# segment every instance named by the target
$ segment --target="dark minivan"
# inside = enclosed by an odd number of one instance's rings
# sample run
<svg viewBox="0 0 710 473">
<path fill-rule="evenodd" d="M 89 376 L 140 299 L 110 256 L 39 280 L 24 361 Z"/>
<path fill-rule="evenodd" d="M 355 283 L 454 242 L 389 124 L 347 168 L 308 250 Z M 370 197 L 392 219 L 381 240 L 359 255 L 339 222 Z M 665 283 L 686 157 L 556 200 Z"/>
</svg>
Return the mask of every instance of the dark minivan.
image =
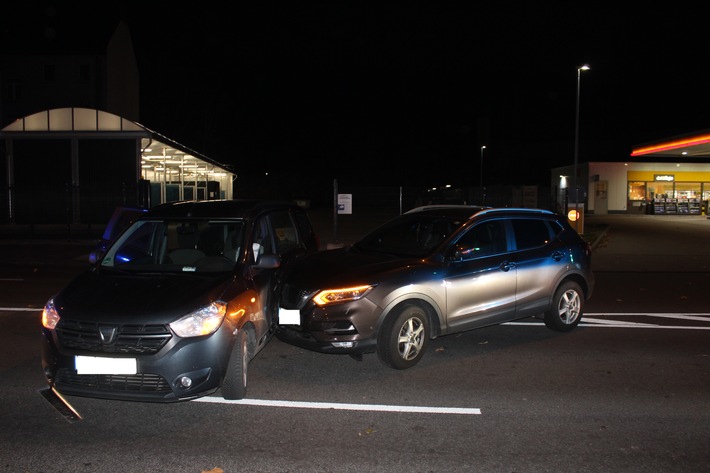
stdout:
<svg viewBox="0 0 710 473">
<path fill-rule="evenodd" d="M 318 251 L 318 241 L 305 210 L 292 203 L 249 200 L 220 200 L 169 203 L 157 206 L 142 215 L 105 250 L 97 254 L 95 263 L 48 301 L 42 315 L 42 365 L 47 383 L 59 393 L 100 398 L 164 402 L 187 400 L 213 393 L 220 388 L 225 399 L 241 399 L 246 395 L 248 363 L 272 337 L 275 328 L 278 301 L 275 275 L 280 265 L 297 256 Z"/>
</svg>

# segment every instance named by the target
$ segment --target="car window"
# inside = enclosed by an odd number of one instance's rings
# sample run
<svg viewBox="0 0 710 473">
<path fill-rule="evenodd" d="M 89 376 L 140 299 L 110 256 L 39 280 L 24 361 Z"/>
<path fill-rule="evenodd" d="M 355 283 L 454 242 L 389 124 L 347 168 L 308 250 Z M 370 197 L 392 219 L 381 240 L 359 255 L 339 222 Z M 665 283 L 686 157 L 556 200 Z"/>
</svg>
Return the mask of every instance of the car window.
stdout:
<svg viewBox="0 0 710 473">
<path fill-rule="evenodd" d="M 111 217 L 103 233 L 102 238 L 108 242 L 113 240 L 136 219 L 146 212 L 146 209 L 131 208 L 121 207 L 117 207 Z"/>
<path fill-rule="evenodd" d="M 256 262 L 261 254 L 274 254 L 274 245 L 270 231 L 269 222 L 266 216 L 264 216 L 255 221 L 253 232 L 251 254 L 251 261 Z"/>
<path fill-rule="evenodd" d="M 159 221 L 145 221 L 134 224 L 116 243 L 102 260 L 102 266 L 120 267 L 118 266 L 126 267 L 142 265 L 155 265 L 159 263 L 159 244 L 163 241 L 162 236 L 165 231 L 165 226 L 163 222 Z"/>
<path fill-rule="evenodd" d="M 201 225 L 196 248 L 207 256 L 220 256 L 225 258 L 234 263 L 241 248 L 242 242 L 242 224 L 228 221 L 210 221 Z"/>
<path fill-rule="evenodd" d="M 356 247 L 367 250 L 404 256 L 424 256 L 431 253 L 436 247 L 454 232 L 460 223 L 449 219 L 424 215 L 413 215 L 404 216 L 375 230 L 357 243 Z"/>
<path fill-rule="evenodd" d="M 512 219 L 511 222 L 514 230 L 516 246 L 517 250 L 523 250 L 543 246 L 549 242 L 551 238 L 551 233 L 546 221 L 539 219 L 529 219 L 522 218 L 518 219 Z"/>
<path fill-rule="evenodd" d="M 308 247 L 317 248 L 318 246 L 317 236 L 316 236 L 311 223 L 310 219 L 306 213 L 301 211 L 297 211 L 293 213 L 300 237 L 303 241 Z"/>
<path fill-rule="evenodd" d="M 156 220 L 139 221 L 128 229 L 110 250 L 102 260 L 101 267 L 112 267 L 129 271 L 146 271 L 159 272 L 163 271 L 196 272 L 230 271 L 238 258 L 243 241 L 243 222 L 233 220 L 191 220 L 172 220 L 168 221 Z"/>
<path fill-rule="evenodd" d="M 271 223 L 274 233 L 277 253 L 282 254 L 299 245 L 298 232 L 289 212 L 285 211 L 281 212 L 273 212 L 270 216 Z"/>
<path fill-rule="evenodd" d="M 564 231 L 564 229 L 561 223 L 557 221 L 549 221 L 548 223 L 551 231 L 552 235 L 553 239 L 555 237 Z"/>
<path fill-rule="evenodd" d="M 497 254 L 507 251 L 507 241 L 505 227 L 502 221 L 498 220 L 490 220 L 477 224 L 471 228 L 456 242 L 454 256 L 458 258 L 466 259 Z"/>
</svg>

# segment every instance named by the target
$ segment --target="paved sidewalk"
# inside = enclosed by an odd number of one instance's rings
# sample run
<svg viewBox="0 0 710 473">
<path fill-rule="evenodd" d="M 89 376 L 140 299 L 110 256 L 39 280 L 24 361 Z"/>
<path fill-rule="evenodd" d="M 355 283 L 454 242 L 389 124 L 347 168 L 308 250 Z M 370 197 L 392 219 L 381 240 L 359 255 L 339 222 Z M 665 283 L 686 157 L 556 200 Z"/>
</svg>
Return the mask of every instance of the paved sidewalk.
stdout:
<svg viewBox="0 0 710 473">
<path fill-rule="evenodd" d="M 593 271 L 681 272 L 710 272 L 710 221 L 706 216 L 684 215 L 673 216 L 639 215 L 589 215 L 585 217 L 587 223 L 608 225 L 608 229 L 595 248 L 593 255 Z"/>
</svg>

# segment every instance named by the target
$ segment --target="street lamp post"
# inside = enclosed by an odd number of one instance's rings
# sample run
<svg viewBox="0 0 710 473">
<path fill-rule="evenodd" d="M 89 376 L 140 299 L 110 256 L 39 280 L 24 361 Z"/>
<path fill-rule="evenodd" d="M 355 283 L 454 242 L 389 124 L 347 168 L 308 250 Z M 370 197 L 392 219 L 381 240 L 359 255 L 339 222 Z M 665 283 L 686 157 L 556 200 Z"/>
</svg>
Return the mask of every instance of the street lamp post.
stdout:
<svg viewBox="0 0 710 473">
<path fill-rule="evenodd" d="M 480 168 L 480 185 L 482 193 L 483 198 L 482 201 L 482 205 L 485 205 L 485 200 L 486 196 L 485 193 L 485 189 L 483 186 L 483 167 L 484 151 L 487 147 L 484 145 L 482 146 L 481 147 Z"/>
<path fill-rule="evenodd" d="M 574 158 L 573 179 L 573 190 L 575 202 L 575 230 L 579 231 L 579 221 L 578 210 L 579 192 L 577 180 L 578 166 L 579 142 L 579 123 L 580 95 L 581 73 L 590 69 L 589 65 L 585 64 L 577 68 L 577 82 L 576 105 L 575 128 Z"/>
</svg>

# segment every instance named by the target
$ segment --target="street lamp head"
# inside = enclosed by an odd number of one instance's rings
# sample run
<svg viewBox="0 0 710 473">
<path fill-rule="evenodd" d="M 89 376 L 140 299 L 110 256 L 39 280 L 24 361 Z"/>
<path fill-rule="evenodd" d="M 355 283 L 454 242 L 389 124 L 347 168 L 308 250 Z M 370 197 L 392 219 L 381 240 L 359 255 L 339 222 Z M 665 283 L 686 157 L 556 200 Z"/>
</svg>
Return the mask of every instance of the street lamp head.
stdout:
<svg viewBox="0 0 710 473">
<path fill-rule="evenodd" d="M 486 147 L 484 144 L 482 147 L 481 145 L 481 148 L 482 150 L 487 148 Z"/>
<path fill-rule="evenodd" d="M 584 64 L 578 68 L 578 71 L 585 71 L 590 70 L 590 66 L 588 64 Z"/>
</svg>

